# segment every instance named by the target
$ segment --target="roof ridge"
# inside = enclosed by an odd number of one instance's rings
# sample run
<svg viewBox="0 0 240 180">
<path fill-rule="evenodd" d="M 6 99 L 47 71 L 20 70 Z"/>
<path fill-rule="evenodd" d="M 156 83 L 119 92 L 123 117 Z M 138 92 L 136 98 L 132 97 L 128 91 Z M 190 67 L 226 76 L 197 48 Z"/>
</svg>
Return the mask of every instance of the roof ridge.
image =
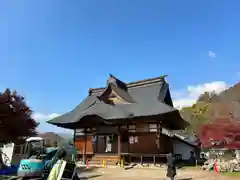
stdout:
<svg viewBox="0 0 240 180">
<path fill-rule="evenodd" d="M 164 75 L 162 76 L 152 78 L 142 79 L 144 80 L 139 80 L 127 83 L 125 83 L 128 88 L 138 87 L 152 84 L 157 83 L 166 79 L 164 78 L 168 76 L 166 75 Z M 101 87 L 99 88 L 89 88 L 89 91 L 88 91 L 90 95 L 93 91 L 97 92 L 102 90 L 106 88 L 105 87 Z"/>
</svg>

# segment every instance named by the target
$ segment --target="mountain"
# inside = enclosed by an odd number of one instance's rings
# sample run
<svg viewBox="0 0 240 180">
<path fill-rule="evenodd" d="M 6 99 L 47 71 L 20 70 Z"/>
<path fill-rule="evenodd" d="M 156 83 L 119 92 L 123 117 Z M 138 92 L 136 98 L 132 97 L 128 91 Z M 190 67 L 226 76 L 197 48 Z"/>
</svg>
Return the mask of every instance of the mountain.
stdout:
<svg viewBox="0 0 240 180">
<path fill-rule="evenodd" d="M 64 142 L 67 141 L 65 138 L 63 138 L 57 134 L 53 132 L 48 132 L 44 133 L 41 133 L 38 135 L 44 139 L 46 144 L 49 145 L 59 144 Z"/>
<path fill-rule="evenodd" d="M 208 93 L 210 96 L 207 100 L 201 99 L 201 95 L 197 103 L 204 103 L 208 104 L 209 108 L 210 111 L 211 109 L 212 116 L 210 117 L 216 118 L 221 117 L 225 117 L 229 116 L 237 119 L 240 118 L 240 83 L 238 83 L 233 86 L 218 94 L 212 93 Z"/>
<path fill-rule="evenodd" d="M 222 92 L 214 98 L 212 98 L 211 102 L 220 102 L 224 103 L 229 102 L 240 102 L 240 83 L 238 83 L 233 86 Z"/>
<path fill-rule="evenodd" d="M 223 118 L 227 117 L 229 118 L 240 119 L 240 83 L 238 83 L 233 86 L 218 94 L 217 94 L 213 92 L 203 92 L 203 94 L 199 96 L 197 103 L 190 107 L 185 107 L 180 110 L 182 117 L 186 120 L 191 124 L 189 128 L 185 130 L 189 133 L 198 132 L 199 128 L 200 130 L 201 125 L 212 121 L 218 118 Z"/>
<path fill-rule="evenodd" d="M 59 136 L 67 140 L 69 140 L 73 139 L 73 134 L 71 133 L 58 133 Z"/>
</svg>

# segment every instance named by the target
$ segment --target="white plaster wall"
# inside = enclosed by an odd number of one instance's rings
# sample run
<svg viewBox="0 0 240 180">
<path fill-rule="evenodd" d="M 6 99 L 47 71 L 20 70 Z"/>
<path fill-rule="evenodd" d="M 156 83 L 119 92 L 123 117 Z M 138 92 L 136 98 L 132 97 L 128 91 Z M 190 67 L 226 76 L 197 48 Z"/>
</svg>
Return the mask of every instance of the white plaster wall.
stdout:
<svg viewBox="0 0 240 180">
<path fill-rule="evenodd" d="M 182 159 L 184 160 L 188 160 L 190 157 L 190 151 L 194 151 L 194 148 L 191 146 L 179 140 L 174 140 L 173 150 L 174 154 L 180 154 L 182 155 Z"/>
</svg>

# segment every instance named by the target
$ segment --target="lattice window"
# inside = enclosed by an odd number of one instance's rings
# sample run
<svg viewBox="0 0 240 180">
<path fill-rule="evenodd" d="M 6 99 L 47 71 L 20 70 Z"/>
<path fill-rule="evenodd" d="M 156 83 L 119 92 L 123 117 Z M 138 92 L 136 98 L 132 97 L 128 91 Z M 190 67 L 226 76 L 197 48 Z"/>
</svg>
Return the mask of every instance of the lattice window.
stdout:
<svg viewBox="0 0 240 180">
<path fill-rule="evenodd" d="M 138 143 L 138 136 L 135 136 L 134 139 L 134 143 Z"/>
<path fill-rule="evenodd" d="M 157 132 L 157 124 L 149 124 L 149 132 Z"/>
<path fill-rule="evenodd" d="M 75 135 L 84 135 L 84 129 L 76 129 L 75 131 Z"/>
<path fill-rule="evenodd" d="M 120 128 L 123 129 L 127 129 L 127 125 L 121 125 Z"/>
<path fill-rule="evenodd" d="M 138 136 L 130 136 L 129 139 L 129 144 L 134 144 L 138 143 Z"/>
<path fill-rule="evenodd" d="M 128 128 L 129 132 L 136 132 L 136 125 L 129 125 Z"/>
</svg>

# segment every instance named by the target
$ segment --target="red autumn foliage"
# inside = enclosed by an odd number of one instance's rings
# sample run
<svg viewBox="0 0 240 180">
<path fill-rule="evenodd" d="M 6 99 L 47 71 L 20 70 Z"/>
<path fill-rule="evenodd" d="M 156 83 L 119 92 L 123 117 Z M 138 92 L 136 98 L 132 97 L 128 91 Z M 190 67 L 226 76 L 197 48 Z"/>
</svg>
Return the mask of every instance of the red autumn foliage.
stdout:
<svg viewBox="0 0 240 180">
<path fill-rule="evenodd" d="M 27 106 L 25 102 L 24 97 L 20 96 L 16 91 L 11 92 L 8 88 L 2 93 L 0 93 L 0 142 L 4 143 L 9 142 L 15 142 L 15 141 L 25 137 L 36 135 L 36 128 L 38 124 L 33 118 L 32 120 L 32 110 Z"/>
<path fill-rule="evenodd" d="M 202 147 L 209 148 L 214 148 L 212 147 L 218 148 L 222 148 L 239 149 L 240 147 L 240 120 L 229 118 L 221 118 L 215 120 L 211 123 L 206 124 L 201 127 L 198 137 L 199 137 Z"/>
</svg>

